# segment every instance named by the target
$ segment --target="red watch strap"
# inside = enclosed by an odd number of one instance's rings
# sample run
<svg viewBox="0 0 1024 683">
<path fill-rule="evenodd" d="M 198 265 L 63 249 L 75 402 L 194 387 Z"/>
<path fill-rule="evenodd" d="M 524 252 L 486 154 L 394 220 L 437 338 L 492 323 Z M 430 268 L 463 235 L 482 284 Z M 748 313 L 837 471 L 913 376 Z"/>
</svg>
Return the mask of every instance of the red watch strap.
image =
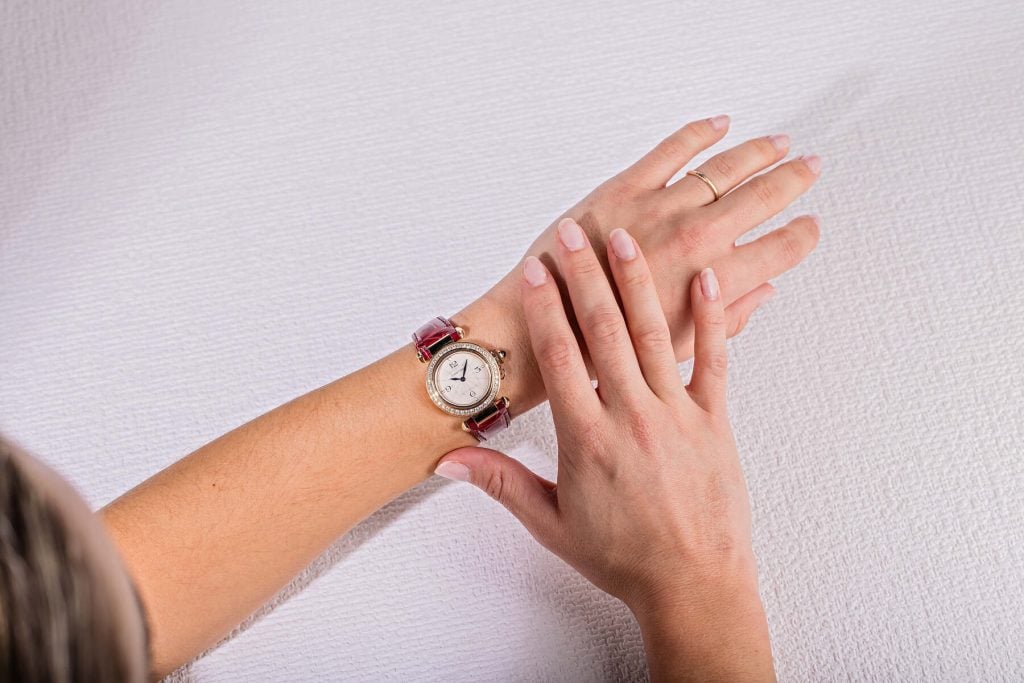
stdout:
<svg viewBox="0 0 1024 683">
<path fill-rule="evenodd" d="M 445 344 L 461 339 L 461 335 L 455 325 L 447 318 L 437 316 L 421 326 L 411 335 L 419 357 L 422 361 L 428 361 L 437 350 Z"/>
<path fill-rule="evenodd" d="M 507 397 L 502 397 L 480 412 L 464 421 L 464 428 L 471 433 L 480 441 L 485 441 L 509 426 L 511 419 L 508 409 L 509 401 Z"/>
</svg>

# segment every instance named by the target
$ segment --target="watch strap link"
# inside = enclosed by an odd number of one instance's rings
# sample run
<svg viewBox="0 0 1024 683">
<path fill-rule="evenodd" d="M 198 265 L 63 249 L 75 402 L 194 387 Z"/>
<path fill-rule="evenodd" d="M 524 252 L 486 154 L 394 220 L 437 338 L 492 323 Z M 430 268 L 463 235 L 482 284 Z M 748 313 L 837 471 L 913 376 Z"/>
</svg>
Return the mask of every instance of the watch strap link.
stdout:
<svg viewBox="0 0 1024 683">
<path fill-rule="evenodd" d="M 450 320 L 441 316 L 437 316 L 419 327 L 412 335 L 418 357 L 422 362 L 426 362 L 442 347 L 448 343 L 458 341 L 463 337 L 463 331 Z"/>
<path fill-rule="evenodd" d="M 509 399 L 503 396 L 481 411 L 463 422 L 463 429 L 472 434 L 480 441 L 485 441 L 509 426 L 511 419 L 509 412 Z"/>
</svg>

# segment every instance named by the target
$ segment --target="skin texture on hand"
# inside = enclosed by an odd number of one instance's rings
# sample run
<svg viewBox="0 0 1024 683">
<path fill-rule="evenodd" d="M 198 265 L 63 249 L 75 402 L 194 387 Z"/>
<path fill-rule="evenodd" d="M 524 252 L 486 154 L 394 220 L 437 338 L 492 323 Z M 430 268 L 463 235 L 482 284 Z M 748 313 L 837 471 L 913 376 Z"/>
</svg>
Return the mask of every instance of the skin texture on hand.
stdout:
<svg viewBox="0 0 1024 683">
<path fill-rule="evenodd" d="M 409 344 L 355 372 L 288 402 L 209 443 L 140 484 L 107 506 L 100 514 L 137 586 L 149 616 L 154 674 L 165 675 L 209 647 L 270 598 L 341 535 L 389 501 L 430 476 L 441 454 L 476 441 L 429 401 L 423 386 L 424 369 Z M 693 350 L 692 315 L 686 283 L 709 262 L 719 273 L 728 331 L 736 332 L 753 309 L 772 292 L 767 280 L 796 265 L 817 243 L 817 223 L 806 217 L 742 247 L 734 247 L 735 238 L 781 209 L 813 183 L 819 167 L 815 157 L 788 162 L 740 186 L 713 204 L 708 186 L 692 177 L 664 185 L 692 156 L 723 137 L 728 121 L 718 117 L 684 126 L 630 168 L 600 186 L 568 213 L 578 218 L 601 256 L 612 227 L 627 227 L 648 255 L 660 305 L 667 313 L 676 358 L 688 357 Z M 467 337 L 486 346 L 507 350 L 502 393 L 510 397 L 512 414 L 522 414 L 547 397 L 527 332 L 518 267 L 484 295 L 451 317 L 467 330 Z M 787 145 L 765 138 L 742 144 L 711 159 L 701 168 L 722 193 L 781 158 Z M 529 253 L 551 263 L 557 250 L 553 225 L 530 246 Z"/>
<path fill-rule="evenodd" d="M 708 177 L 723 196 L 717 202 L 706 183 L 688 174 L 672 184 L 667 184 L 693 157 L 721 140 L 728 130 L 729 117 L 718 116 L 686 124 L 625 170 L 608 180 L 560 217 L 533 242 L 527 252 L 553 268 L 557 225 L 563 217 L 572 217 L 584 229 L 606 273 L 609 267 L 605 255 L 608 236 L 614 228 L 626 228 L 645 252 L 667 318 L 677 361 L 689 358 L 693 352 L 693 325 L 688 299 L 688 282 L 705 266 L 713 266 L 720 280 L 729 337 L 740 332 L 752 312 L 775 293 L 768 281 L 796 266 L 817 246 L 820 224 L 815 216 L 803 216 L 745 245 L 735 246 L 736 240 L 785 208 L 815 183 L 821 170 L 821 160 L 814 155 L 789 160 L 760 175 L 755 175 L 781 161 L 789 149 L 789 136 L 773 135 L 749 140 L 711 157 L 697 169 Z M 509 375 L 531 386 L 540 386 L 532 351 L 526 338 L 519 296 L 520 262 L 482 298 L 513 315 L 508 325 L 516 328 L 509 336 L 523 341 L 510 352 Z M 570 309 L 570 321 L 579 338 L 578 325 Z M 589 367 L 589 355 L 585 346 L 581 348 Z M 532 405 L 536 397 L 526 396 L 526 403 Z"/>
<path fill-rule="evenodd" d="M 639 619 L 654 680 L 773 680 L 774 674 L 766 621 L 758 594 L 747 491 L 726 412 L 726 324 L 721 287 L 712 268 L 703 269 L 690 285 L 691 314 L 695 322 L 693 375 L 688 387 L 681 383 L 667 322 L 650 271 L 636 242 L 623 229 L 612 232 L 607 256 L 622 305 L 622 312 L 587 238 L 572 219 L 561 221 L 555 257 L 599 381 L 595 391 L 553 277 L 538 259 L 528 256 L 522 268 L 521 294 L 531 342 L 549 398 L 558 438 L 558 485 L 538 477 L 516 461 L 493 450 L 470 446 L 445 455 L 435 472 L 443 476 L 472 482 L 507 507 L 539 541 L 603 590 L 625 601 Z"/>
</svg>

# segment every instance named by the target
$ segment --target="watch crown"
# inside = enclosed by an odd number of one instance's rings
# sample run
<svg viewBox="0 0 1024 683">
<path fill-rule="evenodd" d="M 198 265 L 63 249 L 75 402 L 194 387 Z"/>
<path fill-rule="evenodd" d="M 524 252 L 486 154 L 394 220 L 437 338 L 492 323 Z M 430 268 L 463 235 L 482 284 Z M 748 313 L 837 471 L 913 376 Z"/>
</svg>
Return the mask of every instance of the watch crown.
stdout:
<svg viewBox="0 0 1024 683">
<path fill-rule="evenodd" d="M 498 349 L 491 352 L 495 356 L 499 363 L 503 362 L 507 354 L 505 350 Z"/>
</svg>

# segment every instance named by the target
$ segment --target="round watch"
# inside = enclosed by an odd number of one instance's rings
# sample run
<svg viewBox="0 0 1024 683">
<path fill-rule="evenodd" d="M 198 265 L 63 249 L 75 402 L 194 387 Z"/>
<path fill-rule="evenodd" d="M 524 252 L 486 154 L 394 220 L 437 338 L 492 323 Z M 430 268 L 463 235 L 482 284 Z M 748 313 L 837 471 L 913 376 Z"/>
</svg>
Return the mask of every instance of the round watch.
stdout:
<svg viewBox="0 0 1024 683">
<path fill-rule="evenodd" d="M 412 336 L 420 361 L 426 363 L 426 390 L 432 402 L 448 414 L 466 417 L 462 424 L 464 430 L 471 433 L 480 441 L 484 441 L 510 425 L 509 398 L 499 395 L 501 380 L 504 376 L 503 362 L 506 354 L 503 350 L 489 350 L 479 344 L 464 340 L 464 330 L 446 318 L 438 316 L 421 326 Z"/>
</svg>

